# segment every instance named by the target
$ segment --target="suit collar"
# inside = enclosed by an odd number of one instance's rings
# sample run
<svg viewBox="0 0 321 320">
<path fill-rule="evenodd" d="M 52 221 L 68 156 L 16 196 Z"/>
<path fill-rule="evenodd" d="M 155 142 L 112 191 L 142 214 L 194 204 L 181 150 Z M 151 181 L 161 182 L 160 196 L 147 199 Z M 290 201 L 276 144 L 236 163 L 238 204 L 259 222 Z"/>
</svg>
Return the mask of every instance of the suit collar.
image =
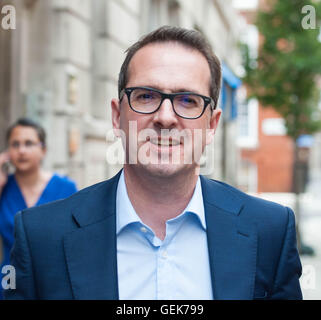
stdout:
<svg viewBox="0 0 321 320">
<path fill-rule="evenodd" d="M 64 236 L 64 247 L 67 266 L 72 288 L 73 294 L 76 299 L 115 300 L 119 299 L 118 289 L 117 266 L 116 224 L 115 213 L 116 207 L 115 203 L 117 186 L 120 172 L 116 176 L 109 180 L 83 190 L 74 196 L 73 218 L 79 228 Z"/>
<path fill-rule="evenodd" d="M 118 182 L 123 171 L 122 169 L 114 177 L 109 180 L 84 189 L 77 193 L 73 200 L 74 204 L 73 209 L 73 217 L 78 225 L 81 227 L 100 221 L 106 218 L 107 216 L 116 214 L 116 197 Z M 231 187 L 226 187 L 220 182 L 208 179 L 203 176 L 200 176 L 203 198 L 204 202 L 217 207 L 225 211 L 238 215 L 243 207 L 243 201 L 232 191 Z"/>
<path fill-rule="evenodd" d="M 91 224 L 96 223 L 105 219 L 109 216 L 116 214 L 116 194 L 118 182 L 120 176 L 122 171 L 119 172 L 119 173 L 109 180 L 102 182 L 90 187 L 84 189 L 79 192 L 74 196 L 73 200 L 74 204 L 72 210 L 73 218 L 80 228 Z"/>
<path fill-rule="evenodd" d="M 234 192 L 232 188 L 221 183 L 201 177 L 207 228 L 207 234 L 211 274 L 212 286 L 214 299 L 252 299 L 254 291 L 254 286 L 256 266 L 256 259 L 257 241 L 256 226 L 251 224 L 241 212 L 244 204 L 242 199 Z"/>
<path fill-rule="evenodd" d="M 203 176 L 200 176 L 202 185 L 203 196 L 204 202 L 219 208 L 227 212 L 234 213 L 232 214 L 238 215 L 240 212 L 244 204 L 242 199 L 238 196 L 236 192 L 233 192 L 233 188 L 221 182 L 213 180 L 208 179 Z"/>
</svg>

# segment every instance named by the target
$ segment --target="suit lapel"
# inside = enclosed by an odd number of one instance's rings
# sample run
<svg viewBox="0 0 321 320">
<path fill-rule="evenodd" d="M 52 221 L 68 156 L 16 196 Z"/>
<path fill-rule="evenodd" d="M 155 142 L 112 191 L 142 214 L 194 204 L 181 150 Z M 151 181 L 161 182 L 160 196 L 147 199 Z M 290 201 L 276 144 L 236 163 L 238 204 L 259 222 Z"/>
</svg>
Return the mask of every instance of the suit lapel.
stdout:
<svg viewBox="0 0 321 320">
<path fill-rule="evenodd" d="M 214 299 L 253 299 L 256 264 L 256 255 L 257 243 L 256 228 L 243 218 L 241 213 L 243 204 L 239 198 L 229 188 L 217 182 L 206 179 L 202 177 L 202 185 L 206 222 L 212 284 Z"/>
<path fill-rule="evenodd" d="M 65 255 L 74 297 L 77 299 L 106 299 L 111 300 L 118 299 L 117 257 L 116 232 L 116 193 L 118 181 L 120 173 L 110 180 L 88 189 L 81 202 L 77 204 L 73 211 L 73 217 L 79 228 L 66 235 L 64 241 Z"/>
</svg>

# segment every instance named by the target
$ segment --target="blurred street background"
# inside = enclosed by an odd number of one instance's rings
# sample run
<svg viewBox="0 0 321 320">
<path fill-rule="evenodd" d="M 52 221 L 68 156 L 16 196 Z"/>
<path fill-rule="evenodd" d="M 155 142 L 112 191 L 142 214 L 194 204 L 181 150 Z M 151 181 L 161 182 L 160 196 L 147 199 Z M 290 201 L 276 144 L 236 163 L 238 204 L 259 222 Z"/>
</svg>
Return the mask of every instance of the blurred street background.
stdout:
<svg viewBox="0 0 321 320">
<path fill-rule="evenodd" d="M 301 261 L 303 269 L 303 273 L 300 281 L 304 299 L 311 300 L 321 300 L 321 215 L 321 199 L 320 194 L 321 180 L 321 176 L 320 172 L 315 172 L 308 183 L 306 192 L 300 195 L 300 200 L 301 208 L 299 218 L 296 214 L 296 219 L 300 228 L 301 241 L 304 245 L 313 250 L 313 253 L 305 254 L 301 254 Z M 257 195 L 270 201 L 274 201 L 287 206 L 295 210 L 295 195 L 292 193 L 262 193 Z"/>
<path fill-rule="evenodd" d="M 30 117 L 43 125 L 48 135 L 48 151 L 44 166 L 53 171 L 67 175 L 76 181 L 79 189 L 112 177 L 122 167 L 121 163 L 111 163 L 106 160 L 108 147 L 111 143 L 109 133 L 112 127 L 110 101 L 118 96 L 117 89 L 118 74 L 127 48 L 141 36 L 162 25 L 173 25 L 196 29 L 204 34 L 222 62 L 223 79 L 219 104 L 223 115 L 215 136 L 213 156 L 204 160 L 211 163 L 204 172 L 208 177 L 226 182 L 248 193 L 286 205 L 295 210 L 303 269 L 301 283 L 305 299 L 321 299 L 321 55 L 321 1 L 299 0 L 73 0 L 0 0 L 0 152 L 6 149 L 5 133 L 10 124 L 20 117 Z"/>
</svg>

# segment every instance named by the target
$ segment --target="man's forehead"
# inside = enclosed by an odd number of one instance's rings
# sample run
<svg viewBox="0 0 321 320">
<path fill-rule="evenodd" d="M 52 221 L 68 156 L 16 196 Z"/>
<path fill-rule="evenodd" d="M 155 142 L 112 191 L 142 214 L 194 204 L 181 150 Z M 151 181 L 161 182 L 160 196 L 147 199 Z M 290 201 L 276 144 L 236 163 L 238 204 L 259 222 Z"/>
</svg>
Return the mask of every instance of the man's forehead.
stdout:
<svg viewBox="0 0 321 320">
<path fill-rule="evenodd" d="M 161 42 L 151 43 L 139 49 L 134 55 L 129 63 L 127 77 L 127 83 L 129 83 L 133 75 L 136 81 L 136 75 L 139 74 L 139 78 L 143 77 L 146 82 L 144 82 L 134 85 L 145 86 L 151 86 L 156 89 L 163 90 L 164 82 L 158 82 L 157 72 L 157 68 L 162 69 L 163 67 L 168 68 L 167 72 L 172 72 L 176 75 L 181 73 L 186 75 L 190 71 L 194 73 L 199 71 L 204 76 L 206 76 L 206 82 L 210 81 L 210 69 L 207 61 L 201 52 L 196 49 L 189 47 L 178 42 L 171 41 Z M 195 91 L 194 86 L 178 84 L 176 85 L 171 85 L 171 91 L 175 92 L 190 91 Z"/>
<path fill-rule="evenodd" d="M 197 54 L 203 56 L 203 55 L 200 51 L 195 48 L 193 48 L 178 41 L 162 41 L 164 42 L 158 41 L 160 42 L 153 42 L 148 44 L 137 50 L 137 51 L 133 56 L 129 64 L 129 68 L 133 61 L 134 61 L 138 58 L 136 57 L 143 54 L 147 51 L 155 50 L 155 52 L 158 51 L 163 53 L 161 54 L 168 53 L 166 54 L 176 53 L 179 51 L 186 54 L 190 53 Z"/>
</svg>

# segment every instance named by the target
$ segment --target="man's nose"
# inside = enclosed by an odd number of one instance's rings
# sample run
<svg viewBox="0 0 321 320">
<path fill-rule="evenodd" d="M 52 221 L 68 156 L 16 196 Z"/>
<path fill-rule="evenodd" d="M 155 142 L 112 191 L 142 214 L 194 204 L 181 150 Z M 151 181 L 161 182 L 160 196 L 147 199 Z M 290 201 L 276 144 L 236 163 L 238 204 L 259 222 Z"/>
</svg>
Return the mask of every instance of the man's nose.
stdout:
<svg viewBox="0 0 321 320">
<path fill-rule="evenodd" d="M 163 128 L 169 128 L 174 127 L 177 123 L 177 116 L 174 111 L 173 109 L 172 102 L 168 99 L 164 99 L 160 107 L 156 113 L 155 111 L 153 122 L 157 125 Z"/>
</svg>

